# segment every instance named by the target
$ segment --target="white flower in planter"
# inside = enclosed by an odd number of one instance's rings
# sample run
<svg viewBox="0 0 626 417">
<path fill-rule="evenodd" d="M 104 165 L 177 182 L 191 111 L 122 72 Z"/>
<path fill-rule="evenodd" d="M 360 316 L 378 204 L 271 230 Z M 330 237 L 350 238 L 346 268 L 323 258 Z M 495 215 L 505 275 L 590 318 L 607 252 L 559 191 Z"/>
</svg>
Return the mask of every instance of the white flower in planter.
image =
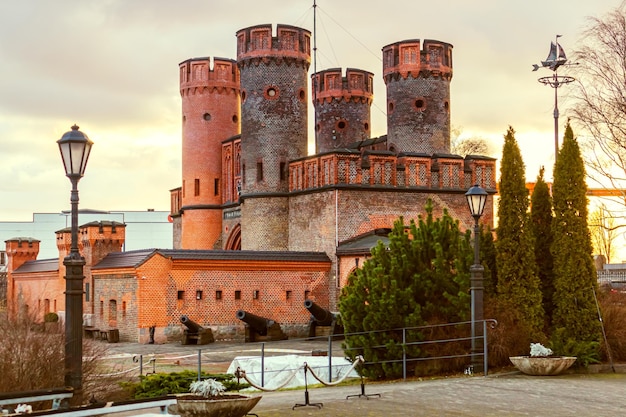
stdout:
<svg viewBox="0 0 626 417">
<path fill-rule="evenodd" d="M 226 391 L 226 387 L 220 382 L 214 379 L 209 378 L 204 380 L 192 382 L 190 386 L 190 392 L 194 394 L 200 395 L 204 397 L 209 397 L 222 395 Z"/>
<path fill-rule="evenodd" d="M 15 408 L 15 412 L 19 414 L 26 413 L 32 413 L 32 406 L 27 404 L 17 404 L 19 405 Z"/>
<path fill-rule="evenodd" d="M 552 350 L 543 346 L 542 344 L 538 343 L 531 343 L 530 346 L 530 356 L 533 357 L 545 357 L 550 356 L 554 353 L 553 352 Z"/>
</svg>

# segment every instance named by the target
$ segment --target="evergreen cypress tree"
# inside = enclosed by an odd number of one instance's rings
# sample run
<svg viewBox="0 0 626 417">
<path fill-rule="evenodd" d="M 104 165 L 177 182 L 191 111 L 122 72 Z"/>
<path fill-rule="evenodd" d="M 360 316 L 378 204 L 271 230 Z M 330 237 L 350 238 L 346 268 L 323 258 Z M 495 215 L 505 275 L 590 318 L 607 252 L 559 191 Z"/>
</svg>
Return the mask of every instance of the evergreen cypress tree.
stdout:
<svg viewBox="0 0 626 417">
<path fill-rule="evenodd" d="M 543 298 L 543 306 L 546 318 L 546 325 L 550 326 L 553 310 L 553 304 L 552 300 L 554 291 L 553 264 L 553 259 L 550 251 L 553 240 L 552 229 L 552 200 L 549 188 L 544 179 L 544 168 L 541 167 L 531 198 L 531 228 L 535 243 L 535 261 L 537 265 L 540 282 L 540 286 Z"/>
<path fill-rule="evenodd" d="M 534 254 L 532 234 L 528 227 L 529 221 L 528 206 L 529 202 L 528 193 L 525 183 L 524 166 L 520 151 L 515 138 L 513 128 L 509 126 L 505 139 L 501 164 L 501 171 L 499 188 L 498 221 L 496 247 L 496 261 L 498 277 L 497 291 L 500 300 L 511 309 L 518 312 L 518 325 L 526 327 L 529 337 L 535 340 L 541 340 L 544 316 L 540 286 Z"/>
<path fill-rule="evenodd" d="M 559 346 L 570 346 L 591 355 L 597 348 L 597 343 L 600 339 L 601 332 L 593 292 L 597 290 L 597 277 L 592 256 L 593 250 L 587 222 L 587 186 L 585 180 L 585 169 L 578 144 L 568 123 L 565 131 L 563 143 L 555 166 L 553 192 L 554 218 L 552 225 L 553 235 L 552 254 L 554 258 L 554 285 L 553 342 Z M 559 354 L 581 354 L 571 350 Z"/>
<path fill-rule="evenodd" d="M 352 358 L 360 354 L 369 362 L 402 359 L 402 333 L 393 329 L 439 323 L 463 321 L 469 319 L 469 269 L 474 260 L 469 231 L 463 235 L 459 229 L 459 222 L 451 218 L 445 209 L 442 218 L 434 219 L 432 215 L 432 205 L 430 200 L 426 207 L 426 217 L 420 216 L 418 225 L 412 220 L 407 234 L 401 217 L 395 224 L 389 236 L 388 249 L 380 242 L 372 251 L 372 255 L 355 274 L 349 277 L 347 285 L 343 288 L 339 304 L 343 325 L 346 333 L 364 332 L 358 335 L 346 336 L 347 355 Z M 362 371 L 364 375 L 374 378 L 386 377 L 393 378 L 403 375 L 400 362 L 366 366 Z M 411 357 L 419 357 L 421 350 L 413 345 L 408 352 Z M 420 339 L 420 334 L 412 334 L 413 341 Z M 386 346 L 382 350 L 376 346 Z"/>
</svg>

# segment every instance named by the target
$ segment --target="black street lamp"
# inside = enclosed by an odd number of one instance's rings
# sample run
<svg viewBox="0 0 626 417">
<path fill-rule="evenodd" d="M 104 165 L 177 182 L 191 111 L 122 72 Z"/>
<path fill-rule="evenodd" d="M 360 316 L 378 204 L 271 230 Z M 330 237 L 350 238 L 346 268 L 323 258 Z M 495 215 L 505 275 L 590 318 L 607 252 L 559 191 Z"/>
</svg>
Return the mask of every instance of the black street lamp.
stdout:
<svg viewBox="0 0 626 417">
<path fill-rule="evenodd" d="M 483 277 L 484 269 L 480 262 L 479 251 L 480 245 L 479 224 L 479 220 L 483 213 L 487 201 L 488 193 L 476 183 L 465 195 L 469 206 L 470 212 L 474 219 L 474 264 L 470 267 L 471 281 L 470 285 L 471 305 L 471 345 L 472 363 L 473 371 L 480 368 L 483 364 L 485 374 L 487 365 L 484 361 L 482 354 L 483 347 L 482 344 L 483 309 Z"/>
<path fill-rule="evenodd" d="M 78 126 L 74 124 L 71 131 L 67 132 L 57 141 L 66 173 L 72 184 L 71 197 L 71 245 L 70 252 L 64 259 L 66 287 L 65 296 L 65 385 L 73 388 L 76 396 L 82 388 L 82 351 L 83 331 L 82 327 L 83 319 L 83 267 L 86 261 L 80 254 L 78 248 L 78 182 L 83 176 L 89 156 L 93 142 L 80 130 Z"/>
</svg>

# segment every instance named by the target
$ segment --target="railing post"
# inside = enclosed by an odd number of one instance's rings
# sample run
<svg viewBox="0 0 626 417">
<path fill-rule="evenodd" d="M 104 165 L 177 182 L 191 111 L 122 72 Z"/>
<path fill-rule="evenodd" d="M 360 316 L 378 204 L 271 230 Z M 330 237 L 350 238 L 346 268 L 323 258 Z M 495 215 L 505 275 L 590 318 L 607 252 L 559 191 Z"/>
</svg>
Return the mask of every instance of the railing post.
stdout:
<svg viewBox="0 0 626 417">
<path fill-rule="evenodd" d="M 331 333 L 328 337 L 328 356 L 329 366 L 329 370 L 328 383 L 332 382 L 332 331 Z"/>
<path fill-rule="evenodd" d="M 406 344 L 406 328 L 402 328 L 402 337 L 403 357 L 403 380 L 406 380 L 407 376 L 406 374 L 407 372 L 407 365 Z"/>
<path fill-rule="evenodd" d="M 198 363 L 197 368 L 198 378 L 197 376 L 198 381 L 201 381 L 201 370 L 202 372 L 201 361 L 202 349 L 198 349 Z"/>
<path fill-rule="evenodd" d="M 143 355 L 141 354 L 139 359 L 140 367 L 140 376 L 143 376 Z"/>
<path fill-rule="evenodd" d="M 261 385 L 262 387 L 265 386 L 264 379 L 264 356 L 265 342 L 262 342 L 261 347 Z"/>
<path fill-rule="evenodd" d="M 484 376 L 488 376 L 488 355 L 487 334 L 487 329 L 486 320 L 483 320 L 482 324 L 483 326 L 483 356 Z"/>
</svg>

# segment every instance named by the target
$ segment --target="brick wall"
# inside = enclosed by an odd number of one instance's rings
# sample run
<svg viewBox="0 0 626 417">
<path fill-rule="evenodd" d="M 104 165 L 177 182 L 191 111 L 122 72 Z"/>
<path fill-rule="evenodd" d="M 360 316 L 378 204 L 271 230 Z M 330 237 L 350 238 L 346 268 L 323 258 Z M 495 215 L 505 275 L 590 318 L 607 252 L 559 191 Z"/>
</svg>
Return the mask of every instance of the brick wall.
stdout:
<svg viewBox="0 0 626 417">
<path fill-rule="evenodd" d="M 182 333 L 184 327 L 180 322 L 180 317 L 184 315 L 201 325 L 212 329 L 216 338 L 243 340 L 245 325 L 235 317 L 239 309 L 274 320 L 291 336 L 304 336 L 310 313 L 304 308 L 305 296 L 328 308 L 329 290 L 328 285 L 330 264 L 326 262 L 314 262 L 244 261 L 214 262 L 198 259 L 172 260 L 156 254 L 135 270 L 119 271 L 98 270 L 94 278 L 99 296 L 96 321 L 98 326 L 116 326 L 120 331 L 120 340 L 144 343 L 148 341 L 150 327 L 155 326 L 155 341 L 158 343 L 174 339 Z M 110 306 L 113 299 L 117 308 L 116 319 L 112 319 Z M 125 301 L 125 311 L 121 308 Z"/>
<path fill-rule="evenodd" d="M 290 200 L 290 231 L 289 236 L 290 250 L 309 250 L 327 252 L 333 263 L 332 270 L 339 283 L 344 283 L 351 267 L 341 267 L 335 255 L 337 243 L 378 228 L 391 228 L 394 221 L 403 216 L 406 223 L 424 213 L 426 203 L 430 198 L 433 202 L 433 216 L 441 217 L 445 207 L 453 218 L 459 219 L 461 228 L 466 229 L 473 226 L 473 219 L 470 214 L 464 194 L 467 190 L 461 189 L 454 192 L 435 192 L 424 190 L 415 190 L 409 191 L 373 189 L 338 189 L 293 196 Z M 481 223 L 493 225 L 493 199 L 490 195 Z M 331 307 L 336 308 L 336 300 L 338 289 L 330 294 Z"/>
</svg>

